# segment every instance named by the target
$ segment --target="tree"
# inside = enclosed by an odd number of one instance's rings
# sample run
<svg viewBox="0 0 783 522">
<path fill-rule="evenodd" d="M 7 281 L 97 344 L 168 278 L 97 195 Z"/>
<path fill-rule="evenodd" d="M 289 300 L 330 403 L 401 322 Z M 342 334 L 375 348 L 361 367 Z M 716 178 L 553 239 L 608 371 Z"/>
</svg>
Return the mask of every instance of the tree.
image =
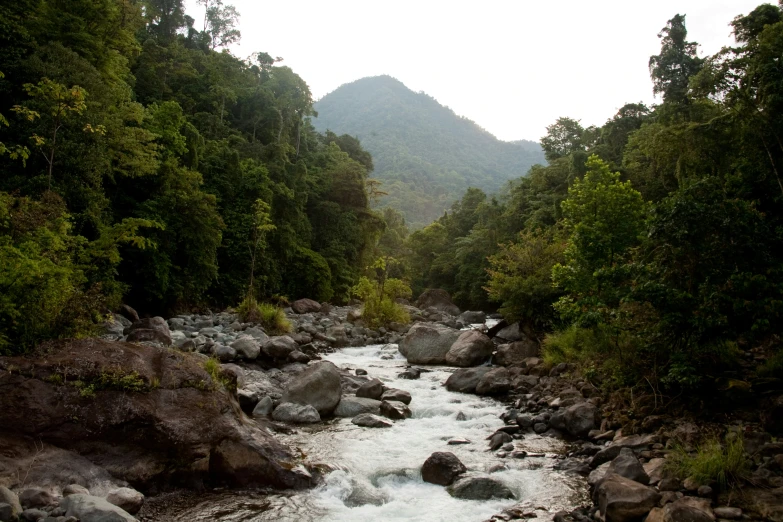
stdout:
<svg viewBox="0 0 783 522">
<path fill-rule="evenodd" d="M 547 127 L 547 134 L 541 138 L 541 145 L 545 152 L 545 157 L 550 162 L 578 151 L 584 151 L 584 146 L 583 139 L 585 131 L 578 121 L 565 117 L 561 117 L 553 124 Z"/>
<path fill-rule="evenodd" d="M 649 62 L 650 75 L 653 81 L 653 93 L 662 95 L 664 103 L 669 103 L 675 105 L 684 105 L 688 103 L 688 90 L 690 78 L 697 74 L 702 66 L 703 60 L 697 56 L 698 43 L 687 41 L 687 30 L 685 26 L 685 15 L 676 14 L 666 25 L 657 36 L 661 39 L 661 50 L 659 55 L 651 56 Z"/>
<path fill-rule="evenodd" d="M 224 5 L 222 0 L 198 0 L 198 4 L 205 6 L 204 27 L 204 32 L 209 35 L 210 43 L 210 49 L 214 49 L 227 46 L 240 41 L 241 37 L 240 31 L 236 28 L 239 22 L 239 14 L 234 6 L 230 5 Z"/>
</svg>

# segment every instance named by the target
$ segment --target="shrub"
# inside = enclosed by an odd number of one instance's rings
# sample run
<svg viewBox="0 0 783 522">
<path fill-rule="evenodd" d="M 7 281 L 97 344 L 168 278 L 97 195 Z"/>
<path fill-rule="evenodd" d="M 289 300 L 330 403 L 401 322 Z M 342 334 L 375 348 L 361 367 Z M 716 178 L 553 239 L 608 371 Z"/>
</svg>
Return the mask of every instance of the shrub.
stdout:
<svg viewBox="0 0 783 522">
<path fill-rule="evenodd" d="M 282 309 L 275 305 L 267 303 L 259 303 L 251 296 L 247 296 L 242 302 L 237 310 L 240 319 L 244 322 L 249 322 L 261 324 L 267 332 L 273 335 L 282 335 L 291 331 L 291 324 L 286 317 Z"/>
<path fill-rule="evenodd" d="M 726 489 L 746 477 L 750 469 L 750 464 L 745 455 L 743 439 L 740 433 L 733 437 L 727 437 L 725 445 L 716 439 L 711 440 L 700 446 L 695 453 L 689 453 L 681 446 L 676 446 L 667 461 L 667 468 L 682 479 L 692 477 L 701 484 L 717 483 L 721 489 Z"/>
<path fill-rule="evenodd" d="M 405 323 L 411 321 L 408 312 L 394 300 L 398 298 L 410 298 L 411 290 L 409 286 L 401 280 L 392 278 L 382 281 L 372 281 L 366 277 L 362 277 L 357 285 L 352 288 L 352 294 L 357 296 L 363 301 L 362 318 L 368 326 L 373 327 L 385 326 L 392 322 Z"/>
</svg>

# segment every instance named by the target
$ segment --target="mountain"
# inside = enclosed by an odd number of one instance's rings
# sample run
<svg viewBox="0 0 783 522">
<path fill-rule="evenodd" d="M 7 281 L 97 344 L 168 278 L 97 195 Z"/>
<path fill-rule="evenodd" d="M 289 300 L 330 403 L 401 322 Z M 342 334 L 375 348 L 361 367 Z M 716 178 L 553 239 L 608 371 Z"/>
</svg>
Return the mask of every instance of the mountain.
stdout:
<svg viewBox="0 0 783 522">
<path fill-rule="evenodd" d="M 372 154 L 375 169 L 373 176 L 383 182 L 381 190 L 389 194 L 379 200 L 379 206 L 390 206 L 401 211 L 410 225 L 415 228 L 426 225 L 437 218 L 470 187 L 477 187 L 487 192 L 497 192 L 507 181 L 524 175 L 533 164 L 546 162 L 539 143 L 529 141 L 503 142 L 469 119 L 461 117 L 426 94 L 414 92 L 389 75 L 365 78 L 343 85 L 314 104 L 319 117 L 313 119 L 313 125 L 320 131 L 329 130 L 339 135 L 348 134 L 359 139 L 363 147 Z"/>
</svg>

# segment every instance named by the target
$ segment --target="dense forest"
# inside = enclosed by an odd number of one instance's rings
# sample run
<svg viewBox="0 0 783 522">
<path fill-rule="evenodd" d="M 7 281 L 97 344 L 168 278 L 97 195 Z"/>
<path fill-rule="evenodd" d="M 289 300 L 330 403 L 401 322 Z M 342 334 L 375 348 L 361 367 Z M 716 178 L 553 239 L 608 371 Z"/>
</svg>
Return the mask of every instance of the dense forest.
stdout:
<svg viewBox="0 0 783 522">
<path fill-rule="evenodd" d="M 382 182 L 381 190 L 384 194 L 378 200 L 378 207 L 388 207 L 399 210 L 412 228 L 420 228 L 436 219 L 470 187 L 477 187 L 488 193 L 495 193 L 510 180 L 524 175 L 532 165 L 545 162 L 540 144 L 527 141 L 503 142 L 468 119 L 460 117 L 425 93 L 416 93 L 389 75 L 361 79 L 342 86 L 324 97 L 314 105 L 319 117 L 312 119 L 316 129 L 355 136 L 372 156 L 373 176 Z"/>
<path fill-rule="evenodd" d="M 448 289 L 461 307 L 486 309 L 496 303 L 507 319 L 520 321 L 542 338 L 549 362 L 580 361 L 588 374 L 599 374 L 618 385 L 668 386 L 681 390 L 714 383 L 717 370 L 737 371 L 748 359 L 740 357 L 753 348 L 758 379 L 780 376 L 783 369 L 780 336 L 783 325 L 783 68 L 783 13 L 780 7 L 766 4 L 731 22 L 736 44 L 706 58 L 698 57 L 696 43 L 688 40 L 684 16 L 676 14 L 660 32 L 661 52 L 648 60 L 653 90 L 663 101 L 654 107 L 629 102 L 601 127 L 583 128 L 578 121 L 563 116 L 550 126 L 541 141 L 549 166 L 535 166 L 499 198 L 471 188 L 444 216 L 406 239 L 408 269 L 414 291 L 433 286 Z M 745 386 L 730 378 L 719 386 Z"/>
<path fill-rule="evenodd" d="M 369 156 L 352 137 L 318 134 L 309 123 L 314 104 L 306 82 L 263 51 L 244 62 L 224 49 L 239 38 L 237 9 L 218 0 L 197 0 L 205 15 L 204 27 L 195 27 L 181 0 L 22 0 L 0 4 L 0 265 L 0 352 L 22 350 L 45 338 L 84 334 L 122 299 L 146 314 L 198 308 L 236 306 L 246 295 L 345 301 L 384 227 L 382 218 L 369 210 L 366 182 L 371 163 Z"/>
</svg>

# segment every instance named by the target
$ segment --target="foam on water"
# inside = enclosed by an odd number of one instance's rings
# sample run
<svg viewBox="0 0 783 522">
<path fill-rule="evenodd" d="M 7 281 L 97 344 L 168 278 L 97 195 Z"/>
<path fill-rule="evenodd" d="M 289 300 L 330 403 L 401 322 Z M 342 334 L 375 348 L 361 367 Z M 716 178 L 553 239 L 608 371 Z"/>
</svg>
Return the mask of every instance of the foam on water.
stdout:
<svg viewBox="0 0 783 522">
<path fill-rule="evenodd" d="M 346 521 L 388 520 L 423 521 L 480 521 L 521 500 L 528 501 L 531 506 L 544 506 L 551 512 L 573 506 L 580 501 L 581 482 L 551 469 L 553 460 L 547 458 L 501 459 L 487 450 L 486 436 L 504 424 L 498 417 L 504 410 L 503 405 L 493 399 L 449 392 L 442 385 L 452 369 L 432 368 L 417 380 L 405 380 L 396 377 L 406 366 L 404 357 L 399 354 L 396 345 L 378 345 L 358 348 L 347 348 L 324 357 L 342 368 L 363 368 L 390 387 L 411 392 L 413 418 L 395 422 L 393 427 L 382 429 L 361 428 L 352 424 L 349 419 L 341 419 L 328 428 L 298 436 L 292 442 L 301 447 L 311 461 L 320 461 L 338 469 L 327 476 L 322 486 L 306 494 L 301 503 L 311 505 L 315 520 Z M 443 487 L 423 482 L 420 473 L 421 464 L 435 451 L 452 451 L 471 471 L 488 472 L 493 465 L 505 464 L 507 469 L 492 474 L 514 492 L 518 500 L 467 501 L 452 498 Z M 524 440 L 514 442 L 521 449 L 558 451 L 558 442 L 527 435 Z M 473 442 L 465 445 L 446 445 L 450 438 L 464 438 Z M 456 420 L 460 411 L 467 418 L 463 421 Z"/>
</svg>

